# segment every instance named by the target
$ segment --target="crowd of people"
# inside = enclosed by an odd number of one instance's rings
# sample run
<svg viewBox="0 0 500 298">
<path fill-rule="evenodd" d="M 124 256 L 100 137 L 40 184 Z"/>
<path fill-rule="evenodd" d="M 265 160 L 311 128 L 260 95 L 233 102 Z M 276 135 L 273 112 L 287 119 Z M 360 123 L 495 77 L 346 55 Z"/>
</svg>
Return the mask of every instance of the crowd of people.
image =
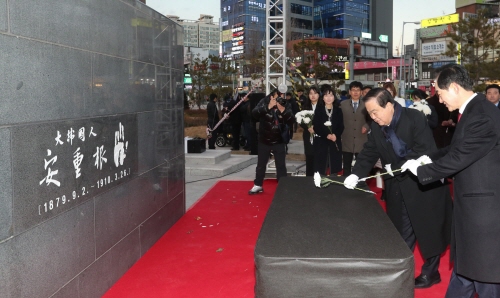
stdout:
<svg viewBox="0 0 500 298">
<path fill-rule="evenodd" d="M 302 127 L 307 176 L 313 176 L 315 172 L 325 175 L 345 175 L 344 185 L 352 190 L 376 165 L 390 174 L 384 176 L 384 195 L 388 215 L 408 247 L 413 250 L 417 242 L 425 260 L 420 274 L 415 280 L 415 288 L 428 288 L 440 282 L 439 264 L 441 255 L 451 242 L 451 255 L 454 266 L 446 297 L 472 297 L 477 293 L 481 297 L 500 297 L 500 193 L 500 184 L 496 182 L 496 173 L 500 163 L 500 87 L 494 84 L 487 87 L 484 95 L 472 92 L 472 81 L 462 66 L 449 64 L 436 71 L 436 93 L 431 96 L 421 90 L 413 90 L 410 101 L 399 98 L 393 83 L 387 82 L 380 88 L 372 88 L 355 81 L 351 82 L 346 93 L 340 99 L 331 85 L 312 86 L 305 92 L 299 89 L 297 101 L 290 98 L 279 100 L 284 95 L 275 89 L 252 110 L 252 117 L 260 121 L 258 143 L 258 161 L 254 183 L 250 195 L 262 192 L 266 165 L 272 151 L 276 162 L 278 181 L 286 175 L 285 157 L 287 140 L 283 138 L 283 127 L 290 128 L 289 134 L 296 132 L 295 123 Z M 310 111 L 312 122 L 296 110 Z M 453 200 L 450 193 L 450 183 L 453 183 Z"/>
</svg>

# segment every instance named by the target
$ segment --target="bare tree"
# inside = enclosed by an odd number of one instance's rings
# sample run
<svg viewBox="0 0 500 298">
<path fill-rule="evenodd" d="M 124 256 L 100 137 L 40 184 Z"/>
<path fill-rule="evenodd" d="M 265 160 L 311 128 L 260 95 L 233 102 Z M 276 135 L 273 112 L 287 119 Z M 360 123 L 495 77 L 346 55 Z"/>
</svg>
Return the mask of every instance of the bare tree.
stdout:
<svg viewBox="0 0 500 298">
<path fill-rule="evenodd" d="M 197 54 L 197 57 L 193 59 L 193 63 L 189 71 L 192 79 L 193 88 L 191 90 L 192 98 L 194 98 L 194 102 L 196 106 L 200 109 L 201 107 L 203 92 L 207 83 L 207 79 L 206 74 L 209 62 L 208 58 L 200 59 L 200 54 Z"/>
</svg>

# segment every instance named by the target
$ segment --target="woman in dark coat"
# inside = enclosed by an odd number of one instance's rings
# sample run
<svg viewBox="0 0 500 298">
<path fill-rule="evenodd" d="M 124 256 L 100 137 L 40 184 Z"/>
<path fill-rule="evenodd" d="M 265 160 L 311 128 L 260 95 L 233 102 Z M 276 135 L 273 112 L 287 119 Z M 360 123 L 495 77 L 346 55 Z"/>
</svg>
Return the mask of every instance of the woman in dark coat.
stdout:
<svg viewBox="0 0 500 298">
<path fill-rule="evenodd" d="M 341 136 L 344 129 L 343 119 L 343 115 L 333 91 L 330 87 L 326 87 L 321 97 L 322 99 L 315 110 L 313 122 L 314 131 L 317 136 L 314 140 L 315 167 L 315 171 L 323 175 L 327 175 L 327 168 L 329 168 L 329 173 L 334 174 L 340 172 L 342 169 L 342 149 Z M 328 122 L 331 124 L 329 127 L 324 124 Z"/>
<path fill-rule="evenodd" d="M 450 145 L 455 129 L 456 124 L 458 121 L 458 109 L 450 112 L 444 103 L 440 103 L 438 93 L 427 99 L 428 104 L 435 108 L 438 119 L 438 125 L 433 131 L 434 140 L 435 140 L 437 148 L 443 148 Z"/>
<path fill-rule="evenodd" d="M 313 146 L 314 142 L 314 128 L 313 126 L 309 128 L 306 124 L 299 124 L 303 129 L 303 137 L 304 151 L 306 159 L 306 176 L 313 176 L 315 171 L 314 160 L 314 150 Z M 320 96 L 318 88 L 319 87 L 313 86 L 309 89 L 309 93 L 302 104 L 302 110 L 310 110 L 314 112 L 316 108 Z M 313 137 L 313 141 L 311 144 L 311 134 Z"/>
<path fill-rule="evenodd" d="M 413 91 L 411 95 L 414 103 L 422 103 L 422 104 L 427 106 L 430 110 L 430 114 L 425 114 L 428 122 L 429 127 L 433 130 L 438 126 L 438 116 L 436 110 L 433 106 L 428 104 L 425 100 L 427 98 L 427 94 L 423 91 L 418 89 Z M 413 108 L 416 104 L 412 104 L 409 108 Z M 424 100 L 424 102 L 421 101 Z"/>
</svg>

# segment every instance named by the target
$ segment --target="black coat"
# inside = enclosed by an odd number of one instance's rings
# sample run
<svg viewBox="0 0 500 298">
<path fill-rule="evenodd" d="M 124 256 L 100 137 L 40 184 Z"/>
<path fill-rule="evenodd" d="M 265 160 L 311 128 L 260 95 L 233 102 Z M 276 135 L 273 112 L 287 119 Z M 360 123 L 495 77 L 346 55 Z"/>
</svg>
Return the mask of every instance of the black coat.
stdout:
<svg viewBox="0 0 500 298">
<path fill-rule="evenodd" d="M 313 144 L 311 144 L 311 135 L 306 124 L 300 124 L 303 130 L 303 134 L 304 154 L 307 155 L 314 155 L 314 153 Z M 303 109 L 301 110 L 308 110 L 312 111 L 313 110 L 312 105 L 302 105 Z M 313 136 L 313 142 L 314 144 L 314 134 Z"/>
<path fill-rule="evenodd" d="M 427 99 L 429 106 L 433 106 L 436 112 L 437 118 L 437 126 L 433 130 L 433 134 L 436 144 L 437 148 L 442 148 L 448 146 L 451 142 L 455 127 L 451 126 L 442 126 L 442 122 L 451 119 L 455 123 L 457 122 L 458 110 L 450 112 L 444 104 L 439 102 L 439 99 L 436 97 L 432 97 Z"/>
<path fill-rule="evenodd" d="M 328 157 L 330 160 L 330 167 L 331 165 L 330 173 L 334 174 L 342 169 L 342 145 L 341 136 L 344 130 L 344 124 L 342 110 L 338 107 L 334 105 L 331 117 L 328 117 L 325 109 L 325 105 L 321 104 L 317 104 L 315 111 L 315 114 L 313 120 L 313 126 L 316 136 L 314 140 L 315 170 L 321 174 L 325 174 L 324 170 L 327 164 Z M 337 139 L 335 143 L 327 139 L 327 135 L 334 133 Z M 323 124 L 327 121 L 331 121 L 331 130 Z"/>
<path fill-rule="evenodd" d="M 229 116 L 229 119 L 232 125 L 237 127 L 241 126 L 242 122 L 243 122 L 242 115 L 238 106 Z M 227 113 L 232 110 L 239 101 L 239 97 L 236 99 L 233 98 L 227 105 Z"/>
<path fill-rule="evenodd" d="M 412 225 L 413 229 L 421 250 L 422 255 L 427 258 L 440 254 L 446 249 L 450 238 L 452 203 L 448 187 L 439 181 L 426 186 L 421 185 L 416 177 L 410 173 L 406 172 L 402 174 L 395 172 L 395 178 L 385 174 L 385 185 L 387 214 L 398 230 L 402 235 L 402 199 L 405 203 Z M 411 150 L 404 159 L 396 155 L 391 143 L 387 142 L 381 127 L 375 122 L 371 122 L 371 130 L 368 135 L 368 139 L 358 156 L 351 172 L 361 178 L 367 175 L 379 158 L 384 166 L 391 163 L 391 170 L 399 169 L 409 159 L 416 159 L 423 155 L 428 155 L 437 149 L 426 119 L 423 113 L 414 109 L 402 108 L 401 115 L 395 129 L 396 135 L 405 142 Z"/>
<path fill-rule="evenodd" d="M 500 110 L 492 107 L 482 94 L 478 94 L 467 105 L 458 123 L 450 145 L 430 156 L 434 163 L 418 167 L 418 178 L 422 184 L 427 184 L 454 175 L 454 215 L 452 239 L 452 256 L 456 262 L 455 267 L 457 273 L 473 280 L 490 283 L 500 283 L 500 184 L 499 180 L 500 158 Z"/>
<path fill-rule="evenodd" d="M 217 111 L 216 103 L 213 101 L 209 101 L 207 105 L 207 117 L 208 115 L 207 124 L 210 128 L 212 128 L 217 124 L 220 119 L 219 118 L 218 109 Z"/>
<path fill-rule="evenodd" d="M 428 105 L 431 111 L 431 114 L 426 116 L 428 121 L 429 126 L 431 130 L 433 130 L 441 123 L 438 123 L 438 117 L 437 112 L 434 106 L 432 105 Z"/>
<path fill-rule="evenodd" d="M 281 135 L 281 129 L 279 124 L 287 124 L 290 128 L 296 120 L 292 112 L 290 104 L 286 103 L 285 109 L 282 114 L 277 108 L 268 109 L 270 99 L 267 95 L 258 104 L 252 111 L 253 117 L 260 120 L 259 127 L 259 141 L 265 144 L 270 145 L 278 144 L 283 142 Z M 275 114 L 278 119 L 278 124 L 275 123 Z"/>
</svg>

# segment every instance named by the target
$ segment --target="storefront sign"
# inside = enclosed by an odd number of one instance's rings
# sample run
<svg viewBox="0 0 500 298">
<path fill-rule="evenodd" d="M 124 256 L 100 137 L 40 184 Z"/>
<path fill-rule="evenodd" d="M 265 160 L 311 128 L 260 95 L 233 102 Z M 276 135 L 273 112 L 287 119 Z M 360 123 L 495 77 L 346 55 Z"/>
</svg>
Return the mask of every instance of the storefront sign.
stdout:
<svg viewBox="0 0 500 298">
<path fill-rule="evenodd" d="M 419 29 L 420 31 L 420 38 L 424 39 L 429 38 L 443 37 L 447 36 L 447 33 L 452 33 L 454 32 L 451 25 L 441 25 L 439 26 L 431 27 L 427 28 L 423 28 Z"/>
<path fill-rule="evenodd" d="M 421 56 L 437 55 L 441 54 L 445 52 L 446 52 L 446 41 L 441 41 L 437 42 L 423 43 L 421 47 Z"/>
<path fill-rule="evenodd" d="M 455 61 L 456 59 L 456 57 L 450 57 L 442 55 L 434 55 L 430 56 L 422 56 L 420 62 L 429 62 L 446 61 Z"/>
<path fill-rule="evenodd" d="M 421 20 L 421 27 L 424 28 L 434 26 L 444 25 L 447 24 L 458 23 L 459 19 L 459 14 L 453 14 L 449 15 L 433 18 Z"/>
</svg>

